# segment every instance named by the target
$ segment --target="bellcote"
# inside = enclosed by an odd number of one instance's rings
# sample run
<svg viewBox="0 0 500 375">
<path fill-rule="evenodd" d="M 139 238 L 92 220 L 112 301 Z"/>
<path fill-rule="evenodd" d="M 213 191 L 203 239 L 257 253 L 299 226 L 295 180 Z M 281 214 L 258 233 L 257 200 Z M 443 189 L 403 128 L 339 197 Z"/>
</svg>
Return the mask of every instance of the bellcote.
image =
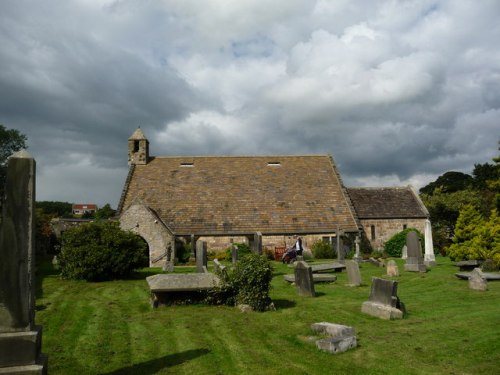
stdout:
<svg viewBox="0 0 500 375">
<path fill-rule="evenodd" d="M 131 165 L 133 164 L 138 165 L 144 165 L 148 163 L 149 157 L 149 142 L 142 131 L 139 126 L 134 132 L 128 139 L 128 164 Z"/>
</svg>

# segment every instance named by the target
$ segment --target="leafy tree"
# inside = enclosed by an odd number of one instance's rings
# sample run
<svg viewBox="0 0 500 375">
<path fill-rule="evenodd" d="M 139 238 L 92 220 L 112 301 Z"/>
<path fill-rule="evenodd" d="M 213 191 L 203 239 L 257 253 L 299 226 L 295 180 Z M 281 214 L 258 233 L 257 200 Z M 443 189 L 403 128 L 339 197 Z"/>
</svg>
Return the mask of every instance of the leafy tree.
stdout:
<svg viewBox="0 0 500 375">
<path fill-rule="evenodd" d="M 53 201 L 40 201 L 36 202 L 36 209 L 41 209 L 44 214 L 53 215 L 53 217 L 72 217 L 72 204 L 67 202 Z"/>
<path fill-rule="evenodd" d="M 488 182 L 498 180 L 500 177 L 500 173 L 499 175 L 500 170 L 495 165 L 488 163 L 482 164 L 475 164 L 474 169 L 472 174 L 473 176 L 473 188 L 476 190 L 485 190 L 489 189 Z"/>
<path fill-rule="evenodd" d="M 2 125 L 0 123 L 0 196 L 3 197 L 4 186 L 6 177 L 6 164 L 9 156 L 15 152 L 27 148 L 26 144 L 27 136 L 14 129 L 7 129 Z"/>
<path fill-rule="evenodd" d="M 460 210 L 467 205 L 472 205 L 481 212 L 488 213 L 489 206 L 480 193 L 473 190 L 464 190 L 451 193 L 444 193 L 438 188 L 433 195 L 421 194 L 421 199 L 429 211 L 433 232 L 433 239 L 435 247 L 441 251 L 449 245 L 454 234 L 456 222 L 459 216 Z"/>
<path fill-rule="evenodd" d="M 116 212 L 116 210 L 112 209 L 109 203 L 107 203 L 101 208 L 97 210 L 95 214 L 95 218 L 98 220 L 102 220 L 112 218 L 115 216 Z"/>
<path fill-rule="evenodd" d="M 460 215 L 456 224 L 455 235 L 453 238 L 453 243 L 448 250 L 448 254 L 452 260 L 460 260 L 475 259 L 482 260 L 491 259 L 498 268 L 500 265 L 500 219 L 496 210 L 493 210 L 489 218 L 485 218 L 473 205 L 468 205 L 460 211 Z"/>
<path fill-rule="evenodd" d="M 148 262 L 147 245 L 143 239 L 133 233 L 121 230 L 117 222 L 93 222 L 74 227 L 65 231 L 62 237 L 62 246 L 59 258 L 63 278 L 82 279 L 89 281 L 100 281 L 128 277 L 135 269 L 147 266 Z"/>
<path fill-rule="evenodd" d="M 420 189 L 420 193 L 429 195 L 433 195 L 436 189 L 440 189 L 440 191 L 446 193 L 450 193 L 467 189 L 471 187 L 473 182 L 473 177 L 467 174 L 460 172 L 453 171 L 449 171 L 438 177 L 436 181 L 432 182 L 425 186 Z"/>
<path fill-rule="evenodd" d="M 496 178 L 487 181 L 487 185 L 490 190 L 495 193 L 494 202 L 495 207 L 499 212 L 500 210 L 500 155 L 492 159 L 494 160 L 497 173 L 497 174 Z M 500 140 L 499 142 L 499 152 L 500 150 Z"/>
</svg>

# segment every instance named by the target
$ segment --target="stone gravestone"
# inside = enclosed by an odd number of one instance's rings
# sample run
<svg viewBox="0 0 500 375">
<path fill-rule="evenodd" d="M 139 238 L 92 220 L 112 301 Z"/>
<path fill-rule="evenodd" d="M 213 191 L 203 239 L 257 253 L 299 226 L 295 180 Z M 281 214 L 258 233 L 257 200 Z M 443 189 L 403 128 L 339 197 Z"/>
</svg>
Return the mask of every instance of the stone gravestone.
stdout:
<svg viewBox="0 0 500 375">
<path fill-rule="evenodd" d="M 351 286 L 360 286 L 362 281 L 361 280 L 361 276 L 360 272 L 359 265 L 356 261 L 350 260 L 346 260 L 345 263 L 347 272 L 348 280 L 348 285 Z"/>
<path fill-rule="evenodd" d="M 238 246 L 236 244 L 232 244 L 231 246 L 232 254 L 232 264 L 235 266 L 238 261 Z"/>
<path fill-rule="evenodd" d="M 360 250 L 360 246 L 361 240 L 359 236 L 356 236 L 355 241 L 355 254 L 353 258 L 354 261 L 358 262 L 358 263 L 362 261 L 363 258 L 361 257 Z"/>
<path fill-rule="evenodd" d="M 35 261 L 34 257 L 35 245 L 34 239 L 35 223 L 34 219 L 36 163 L 30 154 L 25 151 L 21 151 L 11 156 L 8 162 L 5 195 L 6 199 L 2 206 L 2 218 L 0 222 L 0 354 L 0 373 L 13 374 L 47 374 L 47 358 L 41 351 L 42 328 L 35 325 Z"/>
<path fill-rule="evenodd" d="M 394 277 L 398 277 L 399 275 L 399 269 L 395 261 L 391 259 L 387 264 L 387 276 Z"/>
<path fill-rule="evenodd" d="M 487 281 L 482 272 L 480 268 L 475 268 L 471 273 L 469 277 L 469 288 L 475 290 L 485 291 L 488 289 L 487 282 Z"/>
<path fill-rule="evenodd" d="M 402 256 L 401 258 L 406 260 L 408 256 L 407 251 L 407 247 L 405 244 L 402 249 Z"/>
<path fill-rule="evenodd" d="M 295 282 L 299 296 L 306 296 L 315 297 L 315 291 L 313 275 L 311 267 L 307 265 L 307 263 L 303 261 L 299 261 L 295 263 L 294 273 L 295 275 Z"/>
<path fill-rule="evenodd" d="M 379 318 L 388 320 L 393 319 L 402 319 L 405 312 L 404 304 L 399 299 L 397 295 L 397 281 L 389 280 L 373 277 L 372 280 L 371 292 L 368 301 L 363 302 L 362 307 L 362 312 Z"/>
<path fill-rule="evenodd" d="M 347 350 L 355 348 L 357 344 L 356 336 L 353 328 L 349 326 L 325 322 L 311 324 L 312 331 L 326 337 L 315 341 L 318 349 L 335 354 L 347 351 Z"/>
<path fill-rule="evenodd" d="M 173 272 L 174 270 L 174 263 L 172 257 L 172 245 L 170 242 L 167 247 L 166 254 L 166 260 L 164 265 L 163 266 L 163 271 L 168 272 Z"/>
<path fill-rule="evenodd" d="M 252 242 L 253 247 L 253 251 L 258 254 L 262 254 L 262 233 L 260 232 L 255 232 L 254 235 L 253 244 Z"/>
<path fill-rule="evenodd" d="M 404 267 L 405 271 L 416 272 L 426 272 L 427 268 L 424 262 L 422 255 L 422 251 L 420 241 L 416 232 L 411 231 L 407 234 L 406 241 L 407 251 L 407 255 L 406 263 Z"/>
<path fill-rule="evenodd" d="M 207 259 L 207 243 L 204 241 L 198 240 L 196 243 L 196 265 L 197 271 L 198 273 L 202 273 L 206 272 L 208 260 Z"/>
</svg>

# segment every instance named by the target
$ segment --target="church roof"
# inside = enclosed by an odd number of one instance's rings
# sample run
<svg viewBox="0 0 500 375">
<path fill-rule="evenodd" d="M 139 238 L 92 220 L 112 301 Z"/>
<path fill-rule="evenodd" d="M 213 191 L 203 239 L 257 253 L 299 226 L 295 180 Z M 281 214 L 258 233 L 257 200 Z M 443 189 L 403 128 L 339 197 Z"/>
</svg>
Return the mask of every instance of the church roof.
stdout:
<svg viewBox="0 0 500 375">
<path fill-rule="evenodd" d="M 146 138 L 143 132 L 139 126 L 130 137 L 129 140 L 141 140 L 146 139 Z"/>
<path fill-rule="evenodd" d="M 309 233 L 332 233 L 338 228 L 348 231 L 357 231 L 359 227 L 356 216 L 331 156 L 327 155 L 311 156 L 210 156 L 188 157 L 152 157 L 146 165 L 131 165 L 118 210 L 123 211 L 137 199 L 155 211 L 176 235 L 217 235 L 260 232 L 264 234 Z"/>
<path fill-rule="evenodd" d="M 393 187 L 371 188 L 348 188 L 347 190 L 351 200 L 359 219 L 385 219 L 408 218 L 427 218 L 428 212 L 420 199 L 409 185 L 408 187 Z"/>
</svg>

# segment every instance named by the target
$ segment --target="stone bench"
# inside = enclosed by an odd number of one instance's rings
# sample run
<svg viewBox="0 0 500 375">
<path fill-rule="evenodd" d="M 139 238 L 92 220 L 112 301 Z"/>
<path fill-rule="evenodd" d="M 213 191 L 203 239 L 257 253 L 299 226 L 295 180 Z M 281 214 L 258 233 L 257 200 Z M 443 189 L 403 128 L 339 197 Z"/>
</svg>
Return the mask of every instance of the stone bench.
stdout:
<svg viewBox="0 0 500 375">
<path fill-rule="evenodd" d="M 220 284 L 220 280 L 214 273 L 187 273 L 185 274 L 159 274 L 147 277 L 146 280 L 150 289 L 152 297 L 152 303 L 153 307 L 158 307 L 158 305 L 167 303 L 168 293 L 199 292 L 212 289 Z"/>
</svg>

